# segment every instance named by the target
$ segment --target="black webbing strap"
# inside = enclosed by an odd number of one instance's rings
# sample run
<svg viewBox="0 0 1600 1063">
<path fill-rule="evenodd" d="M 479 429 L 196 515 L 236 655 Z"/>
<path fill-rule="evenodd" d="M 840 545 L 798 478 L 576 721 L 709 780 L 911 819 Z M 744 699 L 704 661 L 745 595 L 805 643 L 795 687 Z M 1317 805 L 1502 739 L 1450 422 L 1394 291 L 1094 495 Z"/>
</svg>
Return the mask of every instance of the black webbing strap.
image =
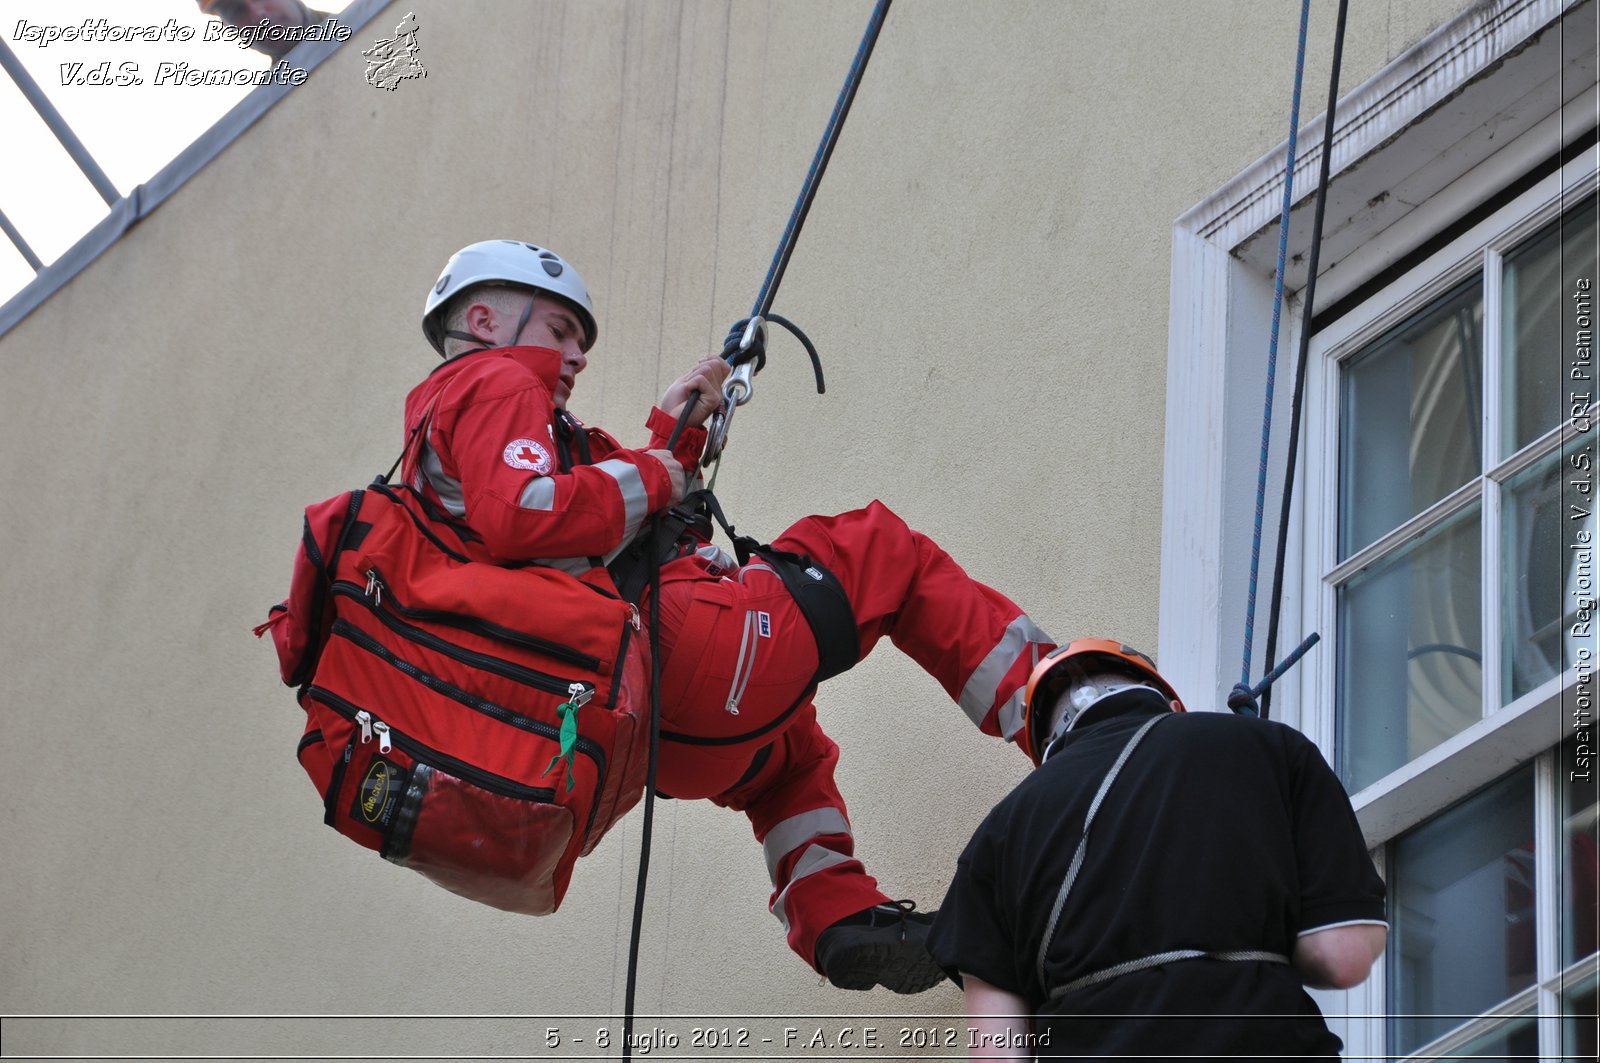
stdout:
<svg viewBox="0 0 1600 1063">
<path fill-rule="evenodd" d="M 859 638 L 853 610 L 842 585 L 835 575 L 822 564 L 802 555 L 762 545 L 754 552 L 775 571 L 798 606 L 813 634 L 819 657 L 818 669 L 812 682 L 816 684 L 849 670 L 860 660 Z"/>
<path fill-rule="evenodd" d="M 814 636 L 819 658 L 818 670 L 813 679 L 814 684 L 846 671 L 860 661 L 859 637 L 853 609 L 840 581 L 825 565 L 805 555 L 780 549 L 747 536 L 739 536 L 726 518 L 715 496 L 708 490 L 695 493 L 706 514 L 720 525 L 734 545 L 738 561 L 743 567 L 753 555 L 765 562 L 780 578 L 801 611 Z"/>
<path fill-rule="evenodd" d="M 690 527 L 702 528 L 701 536 L 709 539 L 710 521 L 715 520 L 732 543 L 741 567 L 756 556 L 778 575 L 805 618 L 817 647 L 819 662 L 814 684 L 847 671 L 861 659 L 855 615 L 841 582 L 825 565 L 803 554 L 783 550 L 736 533 L 713 493 L 704 489 L 687 494 L 679 504 L 661 514 L 610 566 L 612 577 L 624 599 L 636 604 L 656 568 L 682 553 L 681 538 Z"/>
</svg>

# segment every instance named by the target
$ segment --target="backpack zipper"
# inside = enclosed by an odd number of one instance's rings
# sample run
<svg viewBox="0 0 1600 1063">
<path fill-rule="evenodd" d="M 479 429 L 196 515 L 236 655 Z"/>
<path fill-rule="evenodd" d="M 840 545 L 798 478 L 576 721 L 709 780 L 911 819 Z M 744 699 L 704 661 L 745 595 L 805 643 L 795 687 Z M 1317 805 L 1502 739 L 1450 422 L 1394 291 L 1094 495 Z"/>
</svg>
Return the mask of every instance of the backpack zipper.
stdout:
<svg viewBox="0 0 1600 1063">
<path fill-rule="evenodd" d="M 348 719 L 357 722 L 362 715 L 367 718 L 372 734 L 385 733 L 388 741 L 416 761 L 434 766 L 473 784 L 486 791 L 513 798 L 547 803 L 554 803 L 555 792 L 553 788 L 528 786 L 508 779 L 452 757 L 391 729 L 385 724 L 343 698 L 323 688 L 314 685 L 307 689 L 310 697 Z M 345 762 L 349 761 L 352 752 L 347 748 Z"/>
<path fill-rule="evenodd" d="M 378 657 L 429 689 L 501 723 L 559 742 L 559 729 L 555 726 L 518 713 L 460 688 L 439 677 L 425 671 L 395 654 L 365 632 L 340 618 L 333 623 L 332 634 L 347 639 L 360 648 Z M 606 769 L 604 752 L 595 740 L 579 735 L 576 746 L 595 763 L 598 779 L 603 782 Z M 351 718 L 361 729 L 363 742 L 371 741 L 378 729 L 378 723 L 366 710 L 355 709 Z M 581 693 L 573 694 L 570 687 L 560 692 L 581 706 L 593 696 L 593 687 L 573 682 L 571 686 L 580 688 Z M 380 742 L 389 740 L 380 734 Z"/>
<path fill-rule="evenodd" d="M 541 637 L 507 628 L 479 618 L 445 611 L 407 607 L 398 601 L 376 566 L 370 566 L 364 574 L 367 580 L 363 595 L 381 606 L 386 594 L 391 609 L 403 616 L 416 620 L 436 622 L 523 647 L 572 665 L 586 671 L 599 671 L 601 662 L 597 657 Z M 341 587 L 353 590 L 361 585 L 352 581 L 338 580 L 333 584 L 337 593 Z"/>
<path fill-rule="evenodd" d="M 357 593 L 355 583 L 341 580 L 333 586 L 335 594 L 352 600 L 366 607 L 384 625 L 401 637 L 467 665 L 551 694 L 565 695 L 576 680 L 551 675 L 487 654 L 455 645 L 432 633 L 406 623 L 390 613 L 401 609 L 390 594 L 387 606 L 382 605 L 384 586 L 380 581 L 369 583 L 370 591 Z M 585 688 L 592 691 L 593 685 L 584 683 Z"/>
</svg>

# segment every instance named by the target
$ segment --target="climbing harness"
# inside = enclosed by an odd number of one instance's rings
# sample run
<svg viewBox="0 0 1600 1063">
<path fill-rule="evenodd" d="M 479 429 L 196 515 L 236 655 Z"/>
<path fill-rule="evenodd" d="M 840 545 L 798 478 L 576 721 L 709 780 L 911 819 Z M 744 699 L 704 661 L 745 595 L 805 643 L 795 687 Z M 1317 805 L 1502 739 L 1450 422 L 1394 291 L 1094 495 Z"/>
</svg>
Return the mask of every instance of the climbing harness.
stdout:
<svg viewBox="0 0 1600 1063">
<path fill-rule="evenodd" d="M 1053 943 L 1066 902 L 1085 860 L 1091 828 L 1100 807 L 1122 769 L 1144 737 L 1158 724 L 1171 716 L 1159 715 L 1151 718 L 1132 735 L 1102 780 L 1086 814 L 1078 845 L 1053 905 L 1036 957 L 1035 971 L 1041 985 L 1046 985 L 1045 964 L 1049 947 Z"/>
<path fill-rule="evenodd" d="M 1045 967 L 1048 950 L 1054 940 L 1066 902 L 1085 861 L 1091 828 L 1096 815 L 1122 769 L 1146 736 L 1158 723 L 1171 718 L 1173 714 L 1163 714 L 1151 718 L 1131 736 L 1106 774 L 1092 800 L 1084 822 L 1078 846 L 1057 895 L 1036 957 L 1035 972 L 1040 984 L 1048 989 L 1047 1001 L 1053 1002 L 1072 992 L 1128 974 L 1173 962 L 1203 958 L 1233 962 L 1266 962 L 1280 964 L 1290 964 L 1289 956 L 1265 950 L 1208 950 L 1190 949 L 1174 950 L 1150 955 L 1097 970 L 1057 987 L 1049 988 Z"/>
<path fill-rule="evenodd" d="M 1296 134 L 1310 0 L 1303 0 L 1278 258 L 1254 528 L 1241 681 L 1231 690 L 1227 705 L 1239 714 L 1269 717 L 1271 684 L 1320 640 L 1315 631 L 1253 687 L 1249 685 L 1250 659 L 1272 408 L 1279 318 L 1282 302 Z M 1303 293 L 1302 321 L 1292 399 L 1287 459 L 1281 500 L 1265 658 L 1271 661 L 1276 651 L 1290 513 L 1316 285 L 1330 171 L 1341 64 L 1349 0 L 1339 0 L 1307 278 Z"/>
<path fill-rule="evenodd" d="M 825 169 L 834 149 L 892 0 L 878 0 L 844 83 L 749 317 L 733 324 L 721 355 L 733 366 L 720 406 L 708 428 L 708 444 L 700 462 L 720 461 L 733 411 L 753 396 L 753 377 L 765 364 L 766 323 L 770 322 L 787 329 L 801 341 L 812 361 L 819 395 L 825 391 L 820 361 L 814 345 L 795 324 L 771 311 L 771 306 Z M 650 588 L 651 687 L 649 752 L 638 870 L 626 980 L 621 1059 L 631 1060 L 640 935 L 650 853 L 660 737 L 659 584 L 663 550 L 654 547 L 646 557 Z M 674 542 L 684 526 L 704 516 L 675 507 L 673 514 L 653 516 L 646 541 L 659 547 L 669 534 Z M 666 446 L 673 450 L 696 404 L 691 397 L 685 404 Z M 847 651 L 829 649 L 819 637 L 819 655 L 823 656 L 823 668 L 840 661 Z M 810 600 L 824 599 L 823 609 L 838 606 L 831 591 L 813 591 Z M 791 585 L 792 567 L 775 566 L 787 585 Z M 797 593 L 796 600 L 815 629 L 811 611 Z M 675 532 L 668 521 L 685 521 Z M 856 630 L 852 620 L 848 631 L 853 639 Z M 732 527 L 722 523 L 732 538 Z"/>
</svg>

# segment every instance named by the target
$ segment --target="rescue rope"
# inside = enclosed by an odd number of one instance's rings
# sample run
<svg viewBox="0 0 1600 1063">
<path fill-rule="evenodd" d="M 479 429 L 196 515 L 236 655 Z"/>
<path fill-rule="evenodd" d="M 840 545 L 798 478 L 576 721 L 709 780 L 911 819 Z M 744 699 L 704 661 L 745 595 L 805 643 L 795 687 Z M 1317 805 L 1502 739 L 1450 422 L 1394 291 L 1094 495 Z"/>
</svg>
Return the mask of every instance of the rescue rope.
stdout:
<svg viewBox="0 0 1600 1063">
<path fill-rule="evenodd" d="M 1285 474 L 1281 499 L 1265 657 L 1271 661 L 1275 655 L 1281 613 L 1282 589 L 1301 420 L 1316 287 L 1330 173 L 1342 55 L 1347 22 L 1348 0 L 1340 0 L 1337 15 L 1307 278 L 1303 293 L 1302 319 L 1293 392 Z M 1253 592 L 1259 556 L 1261 502 L 1258 494 L 1257 519 L 1252 554 L 1250 615 L 1246 627 L 1246 653 L 1243 677 L 1230 694 L 1227 704 L 1237 712 L 1256 716 L 1256 698 L 1260 697 L 1259 716 L 1268 718 L 1270 710 L 1271 684 L 1321 638 L 1315 631 L 1253 688 L 1248 686 L 1250 632 L 1253 625 L 1254 596 Z M 1270 364 L 1266 418 L 1269 426 L 1272 410 Z M 1264 427 L 1261 475 L 1265 476 L 1266 442 L 1269 427 Z M 1288 188 L 1281 233 L 1286 234 L 1288 219 Z M 1303 58 L 1306 13 L 1302 13 L 1301 63 Z M 1281 300 L 1283 259 L 1280 251 L 1278 289 Z M 1274 311 L 1274 348 L 1276 339 L 1277 307 Z M 1298 96 L 1300 75 L 1297 68 L 1296 92 Z"/>
<path fill-rule="evenodd" d="M 1250 680 L 1259 565 L 1268 470 L 1281 314 L 1284 299 L 1287 250 L 1291 216 L 1293 182 L 1296 159 L 1298 126 L 1302 91 L 1311 0 L 1302 1 L 1294 79 L 1276 264 L 1273 307 L 1267 357 L 1265 398 L 1254 510 L 1254 525 L 1245 619 L 1241 684 L 1248 684 Z"/>
<path fill-rule="evenodd" d="M 878 0 L 849 70 L 749 318 L 734 323 L 721 353 L 734 367 L 707 455 L 719 459 L 732 411 L 750 397 L 752 375 L 765 365 L 765 323 L 769 320 L 787 329 L 801 341 L 812 361 L 819 395 L 824 392 L 823 373 L 815 347 L 802 331 L 790 321 L 771 312 L 771 306 L 887 14 L 892 0 Z M 650 613 L 651 665 L 650 736 L 640 855 L 627 967 L 621 1060 L 631 1060 L 639 946 L 652 833 L 660 732 L 659 594 L 661 554 L 654 551 L 649 559 L 651 595 Z M 696 404 L 693 395 L 687 400 L 668 441 L 667 450 L 673 450 Z M 659 525 L 659 514 L 652 522 L 652 530 Z"/>
<path fill-rule="evenodd" d="M 764 317 L 770 309 L 805 220 L 850 108 L 892 0 L 878 0 L 825 130 L 762 286 L 751 312 L 752 317 Z"/>
</svg>

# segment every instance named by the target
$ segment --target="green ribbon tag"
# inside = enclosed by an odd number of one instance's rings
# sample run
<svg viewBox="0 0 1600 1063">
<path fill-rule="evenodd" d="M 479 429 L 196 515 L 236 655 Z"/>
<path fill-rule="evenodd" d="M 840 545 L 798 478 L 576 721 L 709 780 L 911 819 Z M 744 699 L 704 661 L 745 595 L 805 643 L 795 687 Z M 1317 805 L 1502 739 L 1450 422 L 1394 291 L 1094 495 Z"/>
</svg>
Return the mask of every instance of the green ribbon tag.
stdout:
<svg viewBox="0 0 1600 1063">
<path fill-rule="evenodd" d="M 570 791 L 575 785 L 575 778 L 572 769 L 578 732 L 576 716 L 579 705 L 573 701 L 568 701 L 559 705 L 557 710 L 561 720 L 559 741 L 561 749 L 551 761 L 543 775 L 548 776 L 562 760 L 566 759 L 567 769 L 567 787 Z"/>
</svg>

